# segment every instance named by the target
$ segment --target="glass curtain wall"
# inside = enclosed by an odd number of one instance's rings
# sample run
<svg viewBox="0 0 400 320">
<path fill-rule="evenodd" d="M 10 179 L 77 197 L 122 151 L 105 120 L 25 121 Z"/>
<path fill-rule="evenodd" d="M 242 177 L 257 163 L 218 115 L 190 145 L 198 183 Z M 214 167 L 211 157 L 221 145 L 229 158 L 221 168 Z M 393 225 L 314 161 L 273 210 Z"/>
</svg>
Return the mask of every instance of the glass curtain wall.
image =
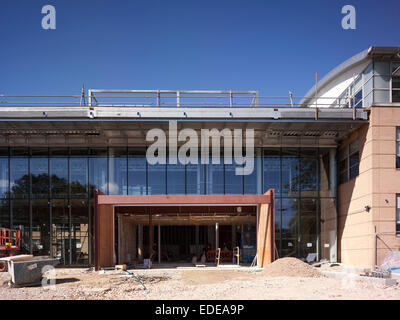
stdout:
<svg viewBox="0 0 400 320">
<path fill-rule="evenodd" d="M 335 259 L 336 241 L 336 218 L 335 199 L 330 191 L 329 176 L 330 165 L 329 160 L 329 150 L 314 148 L 264 148 L 263 153 L 263 188 L 264 192 L 271 188 L 275 189 L 276 200 L 275 207 L 275 227 L 277 252 L 279 257 L 289 256 L 302 258 L 306 258 L 308 254 L 316 254 L 318 258 Z"/>
<path fill-rule="evenodd" d="M 261 194 L 274 187 L 276 196 L 276 238 L 279 256 L 296 256 L 303 257 L 310 253 L 318 253 L 325 256 L 333 253 L 329 247 L 335 240 L 335 220 L 332 220 L 332 213 L 335 209 L 335 199 L 331 194 L 329 188 L 329 156 L 326 150 L 314 148 L 266 148 L 257 150 L 259 157 L 254 159 L 254 172 L 246 176 L 237 176 L 234 170 L 238 167 L 235 163 L 201 164 L 200 158 L 197 164 L 184 165 L 171 163 L 151 165 L 146 161 L 146 152 L 145 148 L 120 147 L 110 148 L 0 148 L 0 226 L 21 229 L 23 243 L 22 252 L 40 255 L 51 254 L 61 259 L 64 265 L 85 265 L 93 263 L 93 192 L 96 187 L 105 194 L 137 195 L 166 194 Z M 321 231 L 326 232 L 319 238 Z"/>
</svg>

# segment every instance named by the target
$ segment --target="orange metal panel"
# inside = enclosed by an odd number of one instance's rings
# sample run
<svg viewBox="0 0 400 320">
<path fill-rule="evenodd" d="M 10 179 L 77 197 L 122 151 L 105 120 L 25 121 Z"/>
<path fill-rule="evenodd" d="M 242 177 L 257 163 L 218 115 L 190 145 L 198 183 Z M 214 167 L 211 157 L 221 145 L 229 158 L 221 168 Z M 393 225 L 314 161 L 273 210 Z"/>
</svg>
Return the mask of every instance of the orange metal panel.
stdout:
<svg viewBox="0 0 400 320">
<path fill-rule="evenodd" d="M 259 209 L 257 235 L 257 263 L 258 267 L 264 267 L 275 260 L 275 227 L 274 223 L 275 219 L 274 214 L 274 201 L 268 204 L 261 204 Z M 267 193 L 272 200 L 274 199 L 274 190 L 269 190 Z"/>
<path fill-rule="evenodd" d="M 264 195 L 164 195 L 136 196 L 102 195 L 96 191 L 95 202 L 95 267 L 97 271 L 102 267 L 108 267 L 114 265 L 114 207 L 117 205 L 155 205 L 153 204 L 166 205 L 172 204 L 181 205 L 233 205 L 258 205 L 259 210 L 257 244 L 258 264 L 262 267 L 274 260 L 275 256 L 274 225 L 274 191 L 270 190 Z M 150 225 L 152 224 L 151 212 L 148 212 Z M 149 239 L 149 243 L 152 243 L 152 233 L 150 230 Z M 151 244 L 149 248 L 151 255 Z"/>
<path fill-rule="evenodd" d="M 270 203 L 271 195 L 138 195 L 134 196 L 108 195 L 98 195 L 98 204 L 130 205 L 169 204 L 257 204 Z"/>
</svg>

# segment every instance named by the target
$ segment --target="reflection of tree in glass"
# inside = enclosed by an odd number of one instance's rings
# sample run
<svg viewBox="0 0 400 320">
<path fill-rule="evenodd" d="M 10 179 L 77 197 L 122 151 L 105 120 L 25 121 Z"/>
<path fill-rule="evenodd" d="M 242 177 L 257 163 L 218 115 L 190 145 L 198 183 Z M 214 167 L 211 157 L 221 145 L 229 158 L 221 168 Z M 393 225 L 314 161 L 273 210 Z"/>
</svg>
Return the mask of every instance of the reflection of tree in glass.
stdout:
<svg viewBox="0 0 400 320">
<path fill-rule="evenodd" d="M 52 175 L 51 178 L 48 174 L 42 173 L 44 174 L 31 175 L 32 183 L 32 195 L 48 195 L 50 190 L 52 195 L 67 195 L 69 190 L 71 190 L 71 194 L 86 196 L 89 189 L 87 185 L 83 185 L 78 181 L 73 181 L 68 185 L 67 179 L 58 177 L 57 175 Z M 15 181 L 10 190 L 9 195 L 10 198 L 15 198 L 16 195 L 28 195 L 29 193 L 30 175 L 24 175 L 23 177 Z M 89 184 L 90 190 L 94 190 L 95 186 Z"/>
<path fill-rule="evenodd" d="M 52 175 L 51 177 L 45 173 L 36 175 L 25 175 L 14 181 L 7 195 L 1 199 L 1 208 L 8 208 L 8 198 L 12 199 L 19 198 L 23 198 L 27 199 L 29 194 L 30 184 L 31 182 L 31 187 L 32 195 L 37 198 L 46 198 L 50 197 L 50 190 L 51 192 L 51 197 L 57 198 L 57 196 L 68 197 L 68 190 L 71 190 L 71 195 L 77 197 L 87 197 L 88 193 L 88 184 L 83 185 L 78 181 L 72 181 L 69 185 L 67 179 L 58 177 L 57 175 Z M 29 252 L 29 232 L 23 232 L 22 235 L 21 248 L 21 252 Z M 18 206 L 13 208 L 13 210 L 16 214 L 22 208 Z M 0 225 L 3 227 L 11 227 L 3 221 L 0 221 Z M 26 227 L 29 231 L 29 219 L 27 215 Z M 94 190 L 95 186 L 93 185 L 89 185 L 90 190 Z M 24 210 L 29 210 L 27 206 Z M 24 224 L 22 224 L 22 228 L 24 228 Z M 27 214 L 30 211 L 26 211 Z M 9 216 L 4 214 L 3 216 Z"/>
<path fill-rule="evenodd" d="M 297 164 L 293 166 L 292 174 L 295 173 L 295 174 L 288 183 L 284 184 L 284 189 L 290 191 L 295 191 L 299 190 L 308 191 L 312 191 L 317 190 L 317 167 L 316 158 L 300 158 L 300 160 Z"/>
<path fill-rule="evenodd" d="M 294 191 L 300 190 L 305 191 L 317 191 L 317 158 L 313 157 L 307 158 L 300 158 L 299 164 L 294 165 L 290 173 L 296 173 L 291 177 L 291 181 L 283 185 L 283 190 Z M 282 225 L 282 234 L 288 238 L 297 238 L 298 230 L 298 223 L 299 215 L 298 201 L 290 201 L 292 202 L 290 206 L 286 208 L 282 205 L 282 215 L 290 216 L 288 223 Z M 285 230 L 284 227 L 288 227 Z"/>
<path fill-rule="evenodd" d="M 282 215 L 286 215 L 286 217 L 291 214 L 291 217 L 287 224 L 286 223 L 287 228 L 285 229 L 283 228 L 285 225 L 283 222 L 282 230 L 282 232 L 286 232 L 288 237 L 295 237 L 297 233 L 297 201 L 292 201 L 293 203 L 290 207 L 286 208 L 282 208 Z"/>
</svg>

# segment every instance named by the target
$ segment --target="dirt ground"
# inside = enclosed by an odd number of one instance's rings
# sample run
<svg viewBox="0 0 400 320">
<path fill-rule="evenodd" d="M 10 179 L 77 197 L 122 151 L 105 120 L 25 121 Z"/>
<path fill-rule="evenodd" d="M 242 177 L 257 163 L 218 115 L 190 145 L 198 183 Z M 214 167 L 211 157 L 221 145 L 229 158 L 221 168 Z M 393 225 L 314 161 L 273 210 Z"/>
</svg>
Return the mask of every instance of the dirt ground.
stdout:
<svg viewBox="0 0 400 320">
<path fill-rule="evenodd" d="M 0 299 L 6 300 L 13 299 L 152 299 L 222 299 L 226 300 L 233 299 L 347 299 L 400 299 L 400 285 L 387 287 L 376 285 L 362 281 L 340 280 L 324 277 L 308 277 L 272 276 L 258 269 L 246 268 L 233 268 L 219 267 L 196 268 L 191 268 L 132 270 L 147 286 L 147 291 L 131 276 L 119 270 L 112 270 L 101 273 L 86 269 L 74 269 L 60 268 L 56 269 L 56 285 L 51 287 L 35 286 L 37 287 L 12 288 L 8 286 L 8 273 L 0 273 Z"/>
</svg>

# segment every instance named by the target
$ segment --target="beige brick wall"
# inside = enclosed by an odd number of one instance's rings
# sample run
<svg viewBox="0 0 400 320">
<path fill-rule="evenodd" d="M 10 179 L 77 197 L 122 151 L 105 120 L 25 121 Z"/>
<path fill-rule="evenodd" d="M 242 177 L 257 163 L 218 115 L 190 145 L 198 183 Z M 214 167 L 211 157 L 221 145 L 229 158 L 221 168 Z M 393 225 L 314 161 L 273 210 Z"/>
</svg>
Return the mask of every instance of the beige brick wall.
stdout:
<svg viewBox="0 0 400 320">
<path fill-rule="evenodd" d="M 370 107 L 370 123 L 351 135 L 339 148 L 343 147 L 358 137 L 360 144 L 360 164 L 359 177 L 338 186 L 338 228 L 339 258 L 342 263 L 350 265 L 365 267 L 373 267 L 375 259 L 375 226 L 379 236 L 377 245 L 378 265 L 380 265 L 389 250 L 400 250 L 400 237 L 395 236 L 395 194 L 400 192 L 400 170 L 396 169 L 395 159 L 396 147 L 396 126 L 400 126 L 400 107 L 384 107 Z M 372 209 L 368 212 L 364 210 L 367 205 Z"/>
</svg>

